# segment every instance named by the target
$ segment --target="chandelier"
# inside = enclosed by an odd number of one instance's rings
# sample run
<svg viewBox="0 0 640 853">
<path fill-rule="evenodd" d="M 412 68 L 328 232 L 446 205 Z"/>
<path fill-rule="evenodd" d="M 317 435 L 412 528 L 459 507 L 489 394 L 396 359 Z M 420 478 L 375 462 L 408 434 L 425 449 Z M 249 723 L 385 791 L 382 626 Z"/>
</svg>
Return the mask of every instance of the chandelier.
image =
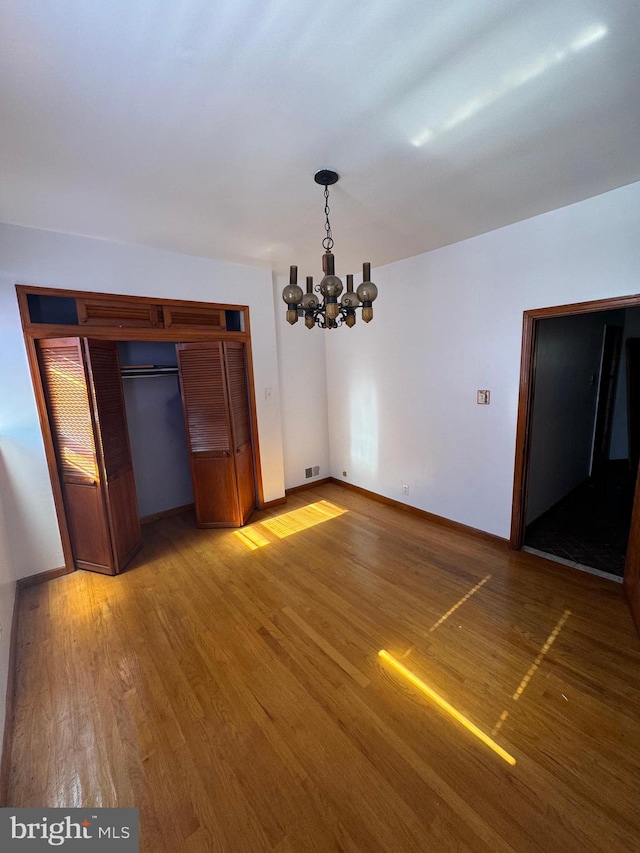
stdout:
<svg viewBox="0 0 640 853">
<path fill-rule="evenodd" d="M 314 177 L 315 182 L 324 187 L 325 207 L 325 236 L 322 242 L 324 253 L 322 257 L 322 267 L 324 275 L 319 285 L 314 288 L 312 276 L 306 276 L 306 293 L 297 283 L 297 266 L 290 265 L 290 282 L 283 290 L 282 297 L 287 306 L 286 319 L 291 324 L 297 323 L 300 309 L 304 312 L 306 327 L 312 329 L 316 324 L 321 328 L 335 328 L 345 323 L 349 327 L 354 327 L 356 320 L 356 308 L 361 308 L 363 321 L 369 323 L 373 317 L 373 309 L 372 304 L 378 294 L 377 286 L 370 280 L 370 262 L 363 263 L 363 281 L 354 292 L 353 275 L 346 274 L 346 292 L 343 293 L 343 285 L 341 279 L 335 275 L 335 260 L 332 251 L 334 243 L 329 218 L 329 187 L 337 182 L 340 176 L 334 171 L 324 169 L 317 172 Z"/>
</svg>

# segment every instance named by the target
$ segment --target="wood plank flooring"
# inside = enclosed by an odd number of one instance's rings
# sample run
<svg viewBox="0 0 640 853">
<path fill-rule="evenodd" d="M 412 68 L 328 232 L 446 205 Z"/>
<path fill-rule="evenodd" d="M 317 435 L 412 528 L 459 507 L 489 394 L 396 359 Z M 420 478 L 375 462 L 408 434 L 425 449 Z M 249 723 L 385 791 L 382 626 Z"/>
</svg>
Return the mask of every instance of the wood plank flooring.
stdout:
<svg viewBox="0 0 640 853">
<path fill-rule="evenodd" d="M 128 572 L 114 578 L 79 571 L 20 593 L 17 704 L 11 760 L 10 806 L 138 806 L 143 853 L 250 853 L 469 851 L 640 851 L 640 646 L 619 585 L 434 525 L 331 484 L 291 496 L 287 505 L 258 514 L 244 530 L 197 530 L 190 513 L 146 525 L 144 548 Z M 516 760 L 513 767 L 377 655 L 382 648 Z"/>
</svg>

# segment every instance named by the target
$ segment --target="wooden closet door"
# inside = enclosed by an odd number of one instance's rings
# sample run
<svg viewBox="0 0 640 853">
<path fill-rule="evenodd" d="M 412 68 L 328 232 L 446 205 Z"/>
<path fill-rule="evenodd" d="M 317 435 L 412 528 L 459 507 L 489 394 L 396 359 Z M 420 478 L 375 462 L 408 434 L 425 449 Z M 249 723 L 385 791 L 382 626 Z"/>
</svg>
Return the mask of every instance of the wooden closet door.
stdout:
<svg viewBox="0 0 640 853">
<path fill-rule="evenodd" d="M 42 340 L 38 346 L 41 372 L 63 494 L 67 521 L 76 567 L 112 574 L 114 562 L 110 539 L 102 479 L 100 471 L 94 427 L 81 340 L 77 338 Z"/>
<path fill-rule="evenodd" d="M 240 526 L 242 522 L 238 499 L 226 376 L 223 358 L 223 345 L 219 342 L 177 344 L 178 364 L 191 467 L 197 523 L 201 527 Z"/>
<path fill-rule="evenodd" d="M 121 571 L 141 545 L 141 534 L 116 346 L 115 342 L 97 341 L 78 338 L 42 340 L 38 345 L 41 372 L 58 465 L 75 564 L 80 568 L 111 574 Z"/>
<path fill-rule="evenodd" d="M 228 392 L 237 483 L 239 508 L 242 525 L 246 522 L 253 512 L 256 504 L 255 471 L 249 401 L 249 393 L 245 343 L 238 342 L 224 342 L 224 353 Z"/>
<path fill-rule="evenodd" d="M 101 456 L 106 505 L 116 572 L 121 571 L 141 546 L 142 538 L 134 476 L 126 418 L 126 414 L 117 347 L 116 342 L 85 339 L 84 346 L 96 425 L 96 434 L 99 456 Z"/>
</svg>

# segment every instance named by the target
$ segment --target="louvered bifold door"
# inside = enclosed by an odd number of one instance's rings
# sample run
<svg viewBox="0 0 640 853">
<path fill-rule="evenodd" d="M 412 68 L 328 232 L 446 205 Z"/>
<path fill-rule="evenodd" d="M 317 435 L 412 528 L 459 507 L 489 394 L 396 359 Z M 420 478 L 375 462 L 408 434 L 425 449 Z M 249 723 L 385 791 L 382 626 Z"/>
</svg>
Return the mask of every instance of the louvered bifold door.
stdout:
<svg viewBox="0 0 640 853">
<path fill-rule="evenodd" d="M 116 571 L 121 571 L 141 546 L 142 540 L 134 477 L 117 347 L 116 342 L 87 339 L 84 342 L 87 367 L 96 425 L 97 450 L 102 459 L 102 465 L 107 513 Z"/>
<path fill-rule="evenodd" d="M 221 342 L 177 344 L 178 364 L 191 467 L 197 523 L 201 527 L 215 527 L 238 526 L 242 523 L 238 502 L 226 381 Z"/>
<path fill-rule="evenodd" d="M 250 411 L 248 378 L 246 360 L 246 345 L 240 342 L 224 342 L 224 350 L 230 414 L 231 418 L 234 459 L 235 463 L 239 505 L 243 525 L 248 520 L 255 508 L 256 498 L 254 460 Z"/>
<path fill-rule="evenodd" d="M 110 574 L 115 573 L 114 558 L 110 540 L 102 476 L 100 470 L 87 376 L 84 363 L 81 338 L 41 340 L 38 345 L 40 367 L 64 501 L 75 566 Z"/>
</svg>

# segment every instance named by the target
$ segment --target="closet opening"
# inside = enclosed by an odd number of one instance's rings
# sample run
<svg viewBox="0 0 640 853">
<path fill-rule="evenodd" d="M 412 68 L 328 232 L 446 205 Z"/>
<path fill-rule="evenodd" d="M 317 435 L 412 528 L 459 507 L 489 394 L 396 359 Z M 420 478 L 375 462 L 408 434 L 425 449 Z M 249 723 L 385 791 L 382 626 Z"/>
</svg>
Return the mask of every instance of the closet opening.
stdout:
<svg viewBox="0 0 640 853">
<path fill-rule="evenodd" d="M 18 301 L 68 572 L 78 567 L 113 575 L 123 570 L 142 544 L 140 524 L 195 507 L 196 523 L 201 527 L 241 527 L 256 508 L 264 505 L 260 468 L 248 307 L 16 286 Z"/>
</svg>

